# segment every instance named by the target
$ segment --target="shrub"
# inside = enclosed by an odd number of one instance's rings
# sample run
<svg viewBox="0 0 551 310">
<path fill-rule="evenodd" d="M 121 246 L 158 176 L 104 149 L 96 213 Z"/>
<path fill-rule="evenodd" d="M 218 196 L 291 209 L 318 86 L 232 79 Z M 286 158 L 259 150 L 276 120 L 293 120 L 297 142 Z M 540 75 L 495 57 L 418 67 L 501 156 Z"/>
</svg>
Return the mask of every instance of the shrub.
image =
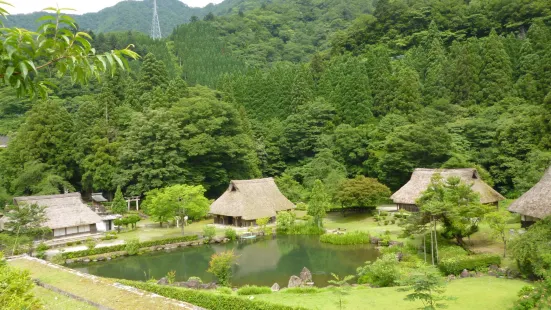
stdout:
<svg viewBox="0 0 551 310">
<path fill-rule="evenodd" d="M 120 283 L 131 286 L 157 294 L 165 297 L 187 302 L 206 309 L 217 310 L 302 310 L 305 308 L 299 307 L 287 306 L 256 300 L 250 300 L 245 298 L 222 294 L 215 294 L 211 292 L 183 288 L 179 287 L 163 286 L 155 284 L 126 280 L 119 280 Z"/>
<path fill-rule="evenodd" d="M 294 287 L 292 288 L 287 288 L 280 291 L 281 293 L 292 294 L 310 294 L 319 293 L 323 291 L 319 288 L 315 287 Z"/>
<path fill-rule="evenodd" d="M 448 245 L 450 246 L 439 247 L 438 252 L 439 260 L 442 261 L 442 260 L 450 258 L 463 257 L 467 256 L 468 254 L 462 247 L 455 245 Z"/>
<path fill-rule="evenodd" d="M 272 227 L 265 227 L 264 229 L 264 233 L 267 237 L 268 236 L 272 235 L 273 231 Z"/>
<path fill-rule="evenodd" d="M 393 219 L 389 222 L 391 222 L 391 224 L 395 224 L 396 220 Z"/>
<path fill-rule="evenodd" d="M 235 255 L 233 251 L 226 251 L 224 252 L 212 255 L 211 259 L 209 263 L 209 267 L 207 271 L 211 273 L 217 277 L 219 281 L 220 285 L 229 287 L 232 273 L 231 269 L 233 263 L 235 259 Z"/>
<path fill-rule="evenodd" d="M 86 239 L 86 244 L 85 244 L 88 249 L 90 250 L 95 248 L 98 242 L 97 241 L 97 240 L 91 238 L 87 238 L 89 239 Z"/>
<path fill-rule="evenodd" d="M 368 283 L 378 287 L 388 287 L 397 285 L 400 277 L 399 263 L 394 254 L 385 254 L 374 262 L 366 262 L 365 266 L 357 268 L 358 278 L 358 283 L 363 284 Z"/>
<path fill-rule="evenodd" d="M 478 268 L 485 267 L 492 265 L 500 265 L 501 261 L 501 256 L 493 254 L 482 254 L 478 255 L 473 255 L 462 257 L 453 257 L 440 260 L 438 267 L 445 275 L 452 274 L 456 275 L 461 273 L 465 269 L 470 271 L 474 271 Z"/>
<path fill-rule="evenodd" d="M 287 233 L 287 234 L 292 235 L 320 235 L 324 233 L 325 231 L 324 229 L 317 226 L 310 222 L 306 222 L 308 223 L 295 223 Z"/>
<path fill-rule="evenodd" d="M 237 236 L 237 233 L 235 229 L 231 228 L 227 228 L 225 231 L 225 238 L 232 240 L 236 240 Z"/>
<path fill-rule="evenodd" d="M 252 285 L 252 286 L 247 285 L 238 289 L 237 292 L 238 295 L 251 295 L 268 294 L 272 293 L 271 288 L 269 287 L 260 286 L 256 286 Z"/>
<path fill-rule="evenodd" d="M 389 224 L 389 221 L 388 220 L 384 220 L 384 224 L 385 226 Z"/>
<path fill-rule="evenodd" d="M 65 258 L 63 257 L 63 253 L 59 253 L 55 255 L 49 260 L 53 263 L 56 264 L 61 265 L 65 264 Z"/>
<path fill-rule="evenodd" d="M 171 284 L 175 282 L 176 276 L 176 271 L 174 270 L 172 270 L 168 272 L 166 276 L 167 280 L 168 283 Z"/>
<path fill-rule="evenodd" d="M 125 244 L 121 244 L 112 246 L 97 248 L 86 250 L 63 253 L 63 259 L 70 259 L 101 254 L 113 252 L 124 251 L 126 246 Z M 169 244 L 178 243 L 197 240 L 198 238 L 195 234 L 190 236 L 186 236 L 156 240 L 143 242 L 139 243 L 139 248 L 143 248 L 162 245 Z"/>
<path fill-rule="evenodd" d="M 326 234 L 320 236 L 320 241 L 326 243 L 341 245 L 366 244 L 370 244 L 370 235 L 366 232 L 362 232 L 356 231 L 358 232 L 351 232 L 340 235 L 334 234 Z"/>
<path fill-rule="evenodd" d="M 307 204 L 303 202 L 300 202 L 296 204 L 296 210 L 305 211 L 307 210 Z"/>
<path fill-rule="evenodd" d="M 140 243 L 138 239 L 132 239 L 127 241 L 124 249 L 127 253 L 129 255 L 134 255 L 138 254 L 140 247 Z"/>
<path fill-rule="evenodd" d="M 222 294 L 231 295 L 233 294 L 233 290 L 231 288 L 227 287 L 219 287 L 215 290 L 218 292 Z"/>
<path fill-rule="evenodd" d="M 213 226 L 205 225 L 203 228 L 203 235 L 206 239 L 210 241 L 216 234 L 215 228 Z"/>
<path fill-rule="evenodd" d="M 51 248 L 46 244 L 47 243 L 42 242 L 41 243 L 40 242 L 36 248 L 37 251 L 40 252 L 44 252 L 48 250 L 49 249 Z"/>
<path fill-rule="evenodd" d="M 515 310 L 545 309 L 551 309 L 551 278 L 548 277 L 543 280 L 536 283 L 534 287 L 529 286 L 525 286 L 520 290 L 518 294 L 519 298 L 516 302 L 513 308 Z"/>
<path fill-rule="evenodd" d="M 72 246 L 76 243 L 72 242 L 68 242 L 67 241 L 66 246 Z"/>
<path fill-rule="evenodd" d="M 77 245 L 81 245 L 82 243 L 82 241 L 77 241 L 73 244 Z"/>
<path fill-rule="evenodd" d="M 296 217 L 296 214 L 293 212 L 282 211 L 277 214 L 276 221 L 276 229 L 278 233 L 285 234 L 289 232 L 292 228 L 294 225 Z"/>
<path fill-rule="evenodd" d="M 187 281 L 189 282 L 190 281 L 195 281 L 199 283 L 203 283 L 202 279 L 200 277 L 192 276 L 190 277 L 189 277 Z"/>
</svg>

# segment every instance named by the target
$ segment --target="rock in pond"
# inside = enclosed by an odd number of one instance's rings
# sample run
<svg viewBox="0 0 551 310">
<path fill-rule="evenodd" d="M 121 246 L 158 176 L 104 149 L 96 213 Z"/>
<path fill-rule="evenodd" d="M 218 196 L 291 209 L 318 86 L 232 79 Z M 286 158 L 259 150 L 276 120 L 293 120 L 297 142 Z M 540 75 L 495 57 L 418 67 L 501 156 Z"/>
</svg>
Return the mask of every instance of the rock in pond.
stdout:
<svg viewBox="0 0 551 310">
<path fill-rule="evenodd" d="M 303 283 L 312 282 L 312 275 L 310 271 L 305 267 L 304 267 L 300 273 L 300 275 L 299 276 Z"/>
<path fill-rule="evenodd" d="M 274 283 L 271 288 L 271 291 L 274 292 L 278 292 L 280 289 L 280 287 L 278 283 Z"/>
<path fill-rule="evenodd" d="M 288 285 L 288 288 L 299 287 L 302 285 L 302 279 L 297 276 L 294 275 L 290 277 Z"/>
</svg>

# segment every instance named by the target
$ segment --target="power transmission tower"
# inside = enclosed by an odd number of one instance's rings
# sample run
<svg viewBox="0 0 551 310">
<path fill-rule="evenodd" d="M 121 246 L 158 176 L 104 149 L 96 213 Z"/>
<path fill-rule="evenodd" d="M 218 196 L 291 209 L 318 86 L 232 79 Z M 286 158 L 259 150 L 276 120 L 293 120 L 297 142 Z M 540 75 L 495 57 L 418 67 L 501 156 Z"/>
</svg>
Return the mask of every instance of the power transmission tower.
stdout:
<svg viewBox="0 0 551 310">
<path fill-rule="evenodd" d="M 155 40 L 160 39 L 162 38 L 159 20 L 157 9 L 157 7 L 156 0 L 154 0 L 154 6 L 152 23 L 151 30 L 151 37 Z"/>
</svg>

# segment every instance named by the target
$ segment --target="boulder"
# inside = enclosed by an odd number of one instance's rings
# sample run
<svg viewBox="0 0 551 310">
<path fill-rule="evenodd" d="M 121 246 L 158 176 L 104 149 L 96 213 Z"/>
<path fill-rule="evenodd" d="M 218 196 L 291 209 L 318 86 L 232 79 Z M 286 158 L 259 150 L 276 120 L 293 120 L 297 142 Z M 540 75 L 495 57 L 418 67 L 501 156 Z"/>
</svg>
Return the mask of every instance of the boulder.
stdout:
<svg viewBox="0 0 551 310">
<path fill-rule="evenodd" d="M 168 281 L 166 277 L 165 277 L 161 278 L 161 279 L 157 281 L 157 284 L 162 285 L 168 285 Z"/>
<path fill-rule="evenodd" d="M 292 275 L 289 280 L 288 284 L 288 288 L 299 287 L 302 285 L 302 281 L 300 277 L 293 275 Z"/>
<path fill-rule="evenodd" d="M 64 262 L 67 264 L 71 264 L 76 260 L 68 259 Z"/>
<path fill-rule="evenodd" d="M 456 279 L 456 276 L 452 274 L 450 274 L 449 276 L 448 274 L 447 280 L 448 282 L 452 281 Z"/>
<path fill-rule="evenodd" d="M 305 267 L 304 267 L 300 273 L 300 275 L 299 276 L 303 283 L 312 282 L 312 275 L 310 271 Z"/>
<path fill-rule="evenodd" d="M 89 263 L 90 261 L 90 259 L 88 258 L 86 258 L 84 259 L 83 260 L 84 263 Z"/>
<path fill-rule="evenodd" d="M 465 269 L 461 272 L 460 277 L 463 278 L 468 278 L 470 276 L 469 271 L 468 271 Z"/>
<path fill-rule="evenodd" d="M 278 283 L 274 283 L 271 288 L 271 291 L 274 292 L 278 292 L 280 289 L 280 287 Z"/>
</svg>

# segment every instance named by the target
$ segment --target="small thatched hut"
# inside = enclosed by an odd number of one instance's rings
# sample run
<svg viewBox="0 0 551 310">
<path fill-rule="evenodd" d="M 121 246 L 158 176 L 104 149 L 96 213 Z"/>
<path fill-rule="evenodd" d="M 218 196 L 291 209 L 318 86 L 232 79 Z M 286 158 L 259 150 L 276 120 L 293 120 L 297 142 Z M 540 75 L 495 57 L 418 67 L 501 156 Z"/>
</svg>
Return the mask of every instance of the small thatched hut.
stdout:
<svg viewBox="0 0 551 310">
<path fill-rule="evenodd" d="M 263 179 L 243 180 L 232 180 L 227 190 L 210 207 L 210 212 L 214 217 L 214 223 L 219 224 L 232 225 L 241 227 L 254 225 L 257 219 L 269 217 L 273 222 L 277 212 L 291 210 L 295 208 L 294 204 L 280 192 L 272 177 Z"/>
<path fill-rule="evenodd" d="M 459 177 L 464 182 L 468 184 L 472 184 L 472 189 L 480 195 L 481 204 L 493 204 L 497 206 L 497 203 L 505 198 L 483 181 L 479 176 L 477 170 L 473 168 L 451 169 L 434 169 L 418 168 L 414 170 L 409 182 L 392 195 L 391 198 L 398 206 L 401 209 L 412 212 L 419 211 L 416 201 L 428 187 L 434 174 L 439 173 L 444 180 L 451 177 Z"/>
<path fill-rule="evenodd" d="M 521 223 L 522 227 L 527 227 L 539 220 L 551 215 L 551 166 L 545 173 L 541 180 L 534 186 L 511 204 L 508 209 L 509 211 L 517 213 L 521 215 Z"/>
<path fill-rule="evenodd" d="M 97 232 L 96 224 L 102 222 L 102 218 L 88 207 L 81 199 L 81 193 L 77 193 L 37 196 L 15 197 L 14 204 L 35 204 L 46 207 L 46 215 L 48 219 L 44 225 L 53 231 L 53 237 L 60 237 L 85 233 L 93 233 Z"/>
</svg>

